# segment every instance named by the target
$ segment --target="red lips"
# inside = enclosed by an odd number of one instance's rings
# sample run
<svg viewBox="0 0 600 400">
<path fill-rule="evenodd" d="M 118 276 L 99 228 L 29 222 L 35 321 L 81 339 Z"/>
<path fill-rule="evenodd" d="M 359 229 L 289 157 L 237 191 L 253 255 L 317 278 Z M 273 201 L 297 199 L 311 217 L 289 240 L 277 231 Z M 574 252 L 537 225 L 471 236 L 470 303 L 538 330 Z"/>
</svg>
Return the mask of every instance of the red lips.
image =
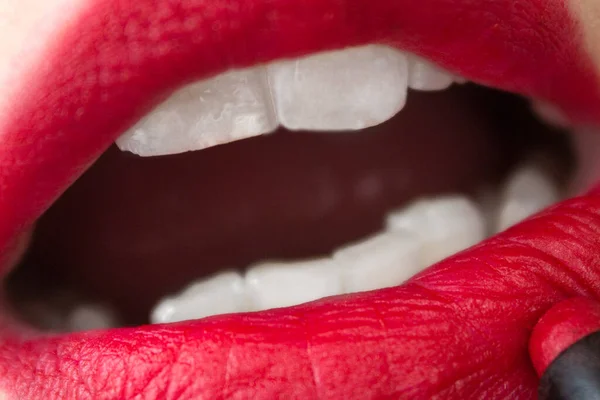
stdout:
<svg viewBox="0 0 600 400">
<path fill-rule="evenodd" d="M 398 288 L 329 299 L 302 306 L 247 315 L 211 318 L 198 322 L 51 337 L 22 337 L 10 323 L 4 324 L 0 354 L 0 387 L 9 398 L 57 399 L 80 398 L 335 398 L 467 398 L 533 398 L 538 380 L 527 354 L 527 340 L 538 317 L 554 303 L 572 295 L 600 296 L 600 194 L 594 193 L 562 204 L 477 247 L 452 258 Z M 349 1 L 322 0 L 188 1 L 112 0 L 92 4 L 57 35 L 35 64 L 27 67 L 0 111 L 0 248 L 7 248 L 16 234 L 35 220 L 88 165 L 131 123 L 171 89 L 184 82 L 234 66 L 248 65 L 278 57 L 361 43 L 386 41 L 417 52 L 477 81 L 557 102 L 575 119 L 600 121 L 600 86 L 580 42 L 580 33 L 562 2 L 545 0 L 509 1 L 409 0 Z"/>
</svg>

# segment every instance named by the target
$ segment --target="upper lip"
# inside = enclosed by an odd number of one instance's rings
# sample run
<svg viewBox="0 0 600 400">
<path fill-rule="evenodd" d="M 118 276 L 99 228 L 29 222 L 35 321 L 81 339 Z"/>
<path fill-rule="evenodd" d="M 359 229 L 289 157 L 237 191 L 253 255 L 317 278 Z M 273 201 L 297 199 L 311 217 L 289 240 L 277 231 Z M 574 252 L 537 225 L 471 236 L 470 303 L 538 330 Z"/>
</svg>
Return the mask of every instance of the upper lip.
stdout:
<svg viewBox="0 0 600 400">
<path fill-rule="evenodd" d="M 180 324 L 26 339 L 6 327 L 1 332 L 0 387 L 17 397 L 45 398 L 110 397 L 220 398 L 224 397 L 283 398 L 463 397 L 467 395 L 506 398 L 534 394 L 536 373 L 526 358 L 529 329 L 548 306 L 571 294 L 599 295 L 600 268 L 593 254 L 600 249 L 600 194 L 594 193 L 570 200 L 464 253 L 450 258 L 401 287 L 328 299 L 287 309 L 213 318 Z M 0 112 L 0 248 L 6 248 L 18 231 L 30 225 L 80 173 L 96 159 L 130 123 L 179 84 L 229 68 L 346 45 L 376 42 L 393 44 L 427 57 L 473 80 L 557 103 L 573 118 L 600 121 L 600 87 L 588 56 L 577 41 L 577 27 L 563 7 L 535 0 L 514 3 L 510 0 L 472 2 L 432 0 L 428 1 L 398 0 L 185 1 L 113 0 L 92 2 L 65 26 L 22 74 Z"/>
</svg>

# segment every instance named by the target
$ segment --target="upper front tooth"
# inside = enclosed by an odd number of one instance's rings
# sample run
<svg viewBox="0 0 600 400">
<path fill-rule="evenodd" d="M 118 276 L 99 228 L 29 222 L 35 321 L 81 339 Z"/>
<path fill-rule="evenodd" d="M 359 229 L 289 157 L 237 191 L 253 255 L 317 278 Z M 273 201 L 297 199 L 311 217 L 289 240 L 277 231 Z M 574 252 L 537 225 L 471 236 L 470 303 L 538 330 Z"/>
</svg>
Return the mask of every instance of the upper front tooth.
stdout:
<svg viewBox="0 0 600 400">
<path fill-rule="evenodd" d="M 484 239 L 486 230 L 484 217 L 476 205 L 466 197 L 460 196 L 449 196 L 426 200 L 418 201 L 399 211 L 388 216 L 387 225 L 391 231 L 413 232 L 420 240 L 422 244 L 422 258 L 423 266 L 428 266 L 469 247 Z"/>
<path fill-rule="evenodd" d="M 185 87 L 178 91 L 164 103 L 158 107 L 116 141 L 120 149 L 144 156 L 172 154 L 201 149 L 208 147 L 270 132 L 276 129 L 278 125 L 273 109 L 264 66 L 251 69 L 232 71 Z"/>
<path fill-rule="evenodd" d="M 289 129 L 300 130 L 358 130 L 379 124 L 389 119 L 402 109 L 406 100 L 408 73 L 408 62 L 406 56 L 392 48 L 376 45 L 360 47 L 318 54 L 298 59 L 274 63 L 268 66 L 269 80 L 278 117 L 281 124 Z"/>
<path fill-rule="evenodd" d="M 343 288 L 345 293 L 378 289 L 398 285 L 408 279 L 421 270 L 420 251 L 420 242 L 412 235 L 405 232 L 389 232 L 374 236 L 363 241 L 345 247 L 334 253 L 333 258 L 338 263 L 342 276 Z"/>
<path fill-rule="evenodd" d="M 269 262 L 260 264 L 250 269 L 246 275 L 248 289 L 256 310 L 290 306 L 342 293 L 340 274 L 339 270 L 331 259 L 324 258 L 315 260 L 288 262 Z"/>
<path fill-rule="evenodd" d="M 495 230 L 499 232 L 532 215 L 546 207 L 556 202 L 560 199 L 560 195 L 557 183 L 553 179 L 550 172 L 540 164 L 530 164 L 520 168 L 508 179 L 501 195 Z"/>
<path fill-rule="evenodd" d="M 408 86 L 412 89 L 426 91 L 442 90 L 451 86 L 454 81 L 453 77 L 448 73 L 436 66 L 415 56 L 409 58 L 409 75 Z"/>
<path fill-rule="evenodd" d="M 224 272 L 215 276 L 201 280 L 191 285 L 180 294 L 163 300 L 153 309 L 151 316 L 151 323 L 167 323 L 192 319 L 196 319 L 216 314 L 231 313 L 247 311 L 252 308 L 248 300 L 244 278 L 238 272 Z"/>
</svg>

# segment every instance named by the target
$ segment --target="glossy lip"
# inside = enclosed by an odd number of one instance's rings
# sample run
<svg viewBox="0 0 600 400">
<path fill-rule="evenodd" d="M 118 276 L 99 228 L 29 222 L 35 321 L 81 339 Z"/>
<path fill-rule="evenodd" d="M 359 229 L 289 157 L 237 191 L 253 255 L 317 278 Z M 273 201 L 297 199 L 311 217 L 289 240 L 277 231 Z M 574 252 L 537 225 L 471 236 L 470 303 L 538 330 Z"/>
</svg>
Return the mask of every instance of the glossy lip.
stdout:
<svg viewBox="0 0 600 400">
<path fill-rule="evenodd" d="M 441 263 L 401 287 L 327 299 L 287 309 L 212 318 L 186 323 L 54 336 L 25 333 L 3 316 L 0 355 L 0 388 L 11 398 L 147 397 L 152 398 L 313 398 L 454 397 L 477 396 L 491 398 L 533 397 L 538 380 L 527 356 L 527 338 L 537 318 L 552 304 L 572 294 L 599 295 L 597 252 L 600 248 L 600 194 L 592 193 L 559 205 L 478 246 Z M 17 232 L 30 225 L 83 170 L 132 122 L 177 85 L 234 66 L 244 66 L 280 57 L 355 44 L 377 42 L 394 44 L 431 59 L 478 82 L 553 101 L 579 121 L 600 121 L 600 93 L 597 79 L 580 42 L 577 28 L 560 1 L 530 0 L 515 5 L 511 0 L 478 2 L 393 0 L 189 1 L 113 0 L 93 3 L 60 32 L 47 50 L 27 67 L 0 113 L 0 248 L 8 249 Z"/>
</svg>

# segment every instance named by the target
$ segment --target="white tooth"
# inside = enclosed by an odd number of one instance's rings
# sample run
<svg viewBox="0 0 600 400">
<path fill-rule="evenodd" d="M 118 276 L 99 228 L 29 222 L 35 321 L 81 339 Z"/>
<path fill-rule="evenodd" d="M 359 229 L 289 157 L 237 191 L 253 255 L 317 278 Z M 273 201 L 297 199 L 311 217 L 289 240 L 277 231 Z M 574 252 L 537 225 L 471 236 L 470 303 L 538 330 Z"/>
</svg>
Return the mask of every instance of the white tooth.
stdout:
<svg viewBox="0 0 600 400">
<path fill-rule="evenodd" d="M 345 247 L 335 252 L 333 258 L 339 265 L 342 276 L 343 288 L 345 293 L 370 290 L 394 286 L 400 284 L 414 275 L 421 270 L 420 252 L 421 248 L 420 243 L 414 236 L 406 232 L 388 232 L 371 237 L 363 241 Z"/>
<path fill-rule="evenodd" d="M 278 123 L 274 114 L 264 66 L 251 69 L 231 71 L 213 78 L 189 85 L 179 90 L 163 104 L 159 106 L 116 141 L 121 150 L 128 151 L 144 156 L 152 156 L 178 153 L 202 149 L 208 147 L 270 132 L 276 129 Z"/>
<path fill-rule="evenodd" d="M 501 199 L 496 221 L 496 232 L 502 231 L 556 202 L 560 199 L 560 195 L 558 187 L 551 175 L 551 173 L 541 165 L 531 164 L 519 168 L 507 181 L 501 195 Z"/>
<path fill-rule="evenodd" d="M 263 263 L 251 268 L 246 275 L 246 281 L 256 310 L 261 310 L 273 308 L 290 306 L 342 293 L 340 272 L 333 260 L 323 259 L 289 262 L 271 262 Z"/>
<path fill-rule="evenodd" d="M 251 309 L 248 298 L 244 278 L 237 272 L 230 271 L 221 273 L 212 277 L 193 283 L 177 295 L 163 299 L 151 312 L 151 323 L 168 323 L 192 319 L 197 319 L 213 315 L 247 311 Z"/>
<path fill-rule="evenodd" d="M 463 196 L 449 196 L 418 201 L 397 212 L 390 215 L 387 220 L 387 228 L 392 231 L 407 231 L 412 232 L 418 237 L 422 244 L 421 259 L 424 267 L 428 266 L 475 244 L 484 239 L 486 230 L 484 218 L 478 207 L 471 201 Z"/>
<path fill-rule="evenodd" d="M 299 130 L 358 130 L 385 122 L 402 109 L 406 101 L 408 70 L 407 57 L 395 49 L 377 45 L 360 47 L 318 54 L 298 59 L 273 63 L 267 67 L 275 106 L 281 124 L 290 129 Z"/>
<path fill-rule="evenodd" d="M 119 326 L 117 319 L 113 312 L 107 307 L 95 304 L 85 304 L 74 307 L 69 314 L 66 321 L 66 329 L 71 332 L 93 330 L 114 328 Z"/>
<path fill-rule="evenodd" d="M 409 75 L 408 86 L 412 89 L 424 91 L 434 91 L 446 89 L 451 86 L 454 80 L 451 75 L 440 68 L 428 62 L 417 57 L 414 56 L 409 58 Z"/>
</svg>

